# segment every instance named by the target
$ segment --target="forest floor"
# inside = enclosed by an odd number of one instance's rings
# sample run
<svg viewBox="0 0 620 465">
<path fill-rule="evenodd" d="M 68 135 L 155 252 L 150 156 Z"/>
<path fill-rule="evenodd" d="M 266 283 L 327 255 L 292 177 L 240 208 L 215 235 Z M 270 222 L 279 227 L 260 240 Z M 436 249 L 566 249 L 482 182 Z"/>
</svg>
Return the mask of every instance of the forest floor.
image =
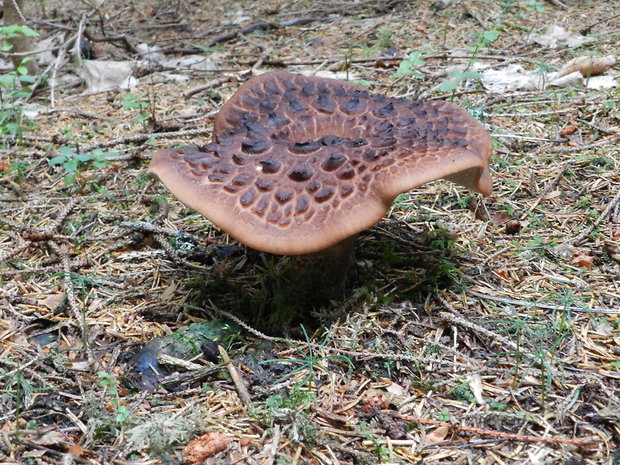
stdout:
<svg viewBox="0 0 620 465">
<path fill-rule="evenodd" d="M 620 464 L 620 91 L 618 67 L 607 57 L 620 56 L 618 1 L 531 0 L 391 1 L 103 1 L 94 9 L 86 2 L 35 1 L 25 17 L 44 43 L 39 65 L 45 75 L 33 95 L 22 96 L 10 83 L 10 62 L 2 62 L 0 129 L 0 463 L 154 464 L 204 461 L 209 464 Z M 388 97 L 447 99 L 470 111 L 487 127 L 496 147 L 491 166 L 494 192 L 486 198 L 446 181 L 433 182 L 399 196 L 384 219 L 358 237 L 355 266 L 344 298 L 291 316 L 279 297 L 278 274 L 287 260 L 245 248 L 176 200 L 159 181 L 147 177 L 148 161 L 158 148 L 209 143 L 217 109 L 249 78 L 272 69 L 355 80 Z M 550 85 L 555 73 L 580 56 L 604 58 L 603 74 Z M 100 89 L 104 73 L 113 81 L 131 72 L 132 89 Z M 83 56 L 74 53 L 77 38 Z"/>
</svg>

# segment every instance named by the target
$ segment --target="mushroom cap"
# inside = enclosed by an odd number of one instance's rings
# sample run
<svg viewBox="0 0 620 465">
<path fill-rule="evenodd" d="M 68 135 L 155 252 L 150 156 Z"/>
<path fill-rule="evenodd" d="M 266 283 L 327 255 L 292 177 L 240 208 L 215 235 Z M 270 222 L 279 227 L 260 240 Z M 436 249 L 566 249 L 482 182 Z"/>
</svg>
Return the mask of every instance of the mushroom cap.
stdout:
<svg viewBox="0 0 620 465">
<path fill-rule="evenodd" d="M 359 85 L 337 80 L 302 76 L 280 71 L 263 74 L 246 82 L 221 109 L 215 119 L 213 143 L 206 145 L 156 151 L 148 170 L 158 177 L 180 201 L 203 215 L 237 240 L 253 248 L 271 253 L 293 255 L 317 252 L 335 244 L 373 225 L 386 213 L 397 195 L 430 181 L 445 178 L 486 195 L 491 194 L 492 184 L 488 167 L 492 149 L 490 137 L 480 122 L 456 105 L 442 101 L 409 101 L 371 93 Z"/>
</svg>

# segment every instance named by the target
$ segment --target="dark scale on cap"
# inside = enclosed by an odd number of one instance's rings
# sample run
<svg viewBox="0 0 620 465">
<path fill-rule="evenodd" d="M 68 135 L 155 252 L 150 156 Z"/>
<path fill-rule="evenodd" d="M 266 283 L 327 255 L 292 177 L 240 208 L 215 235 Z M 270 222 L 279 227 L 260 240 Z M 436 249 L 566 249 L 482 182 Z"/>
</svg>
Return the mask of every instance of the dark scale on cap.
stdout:
<svg viewBox="0 0 620 465">
<path fill-rule="evenodd" d="M 284 93 L 284 97 L 288 104 L 288 108 L 292 113 L 296 113 L 306 109 L 307 107 L 299 100 L 297 95 L 290 90 L 288 90 Z"/>
<path fill-rule="evenodd" d="M 297 198 L 297 201 L 295 207 L 295 214 L 299 214 L 303 213 L 307 211 L 309 207 L 309 202 L 308 198 L 304 195 L 302 195 Z"/>
<path fill-rule="evenodd" d="M 277 210 L 269 212 L 266 218 L 268 222 L 275 223 L 282 218 L 282 213 L 280 210 Z"/>
<path fill-rule="evenodd" d="M 377 153 L 373 150 L 369 149 L 366 149 L 363 153 L 363 157 L 365 161 L 370 162 L 372 162 L 379 158 L 378 157 Z"/>
<path fill-rule="evenodd" d="M 269 112 L 275 110 L 277 107 L 277 101 L 273 99 L 266 99 L 261 101 L 259 105 L 259 109 L 262 111 Z"/>
<path fill-rule="evenodd" d="M 232 184 L 239 186 L 244 186 L 251 182 L 252 178 L 250 175 L 246 174 L 242 174 L 235 176 L 232 180 Z"/>
<path fill-rule="evenodd" d="M 262 180 L 258 180 L 255 184 L 257 188 L 261 191 L 266 192 L 273 190 L 273 183 Z"/>
<path fill-rule="evenodd" d="M 298 182 L 303 182 L 308 180 L 312 177 L 314 173 L 312 169 L 306 165 L 301 165 L 294 167 L 292 171 L 287 176 L 292 180 Z"/>
<path fill-rule="evenodd" d="M 266 174 L 275 174 L 280 170 L 281 164 L 275 156 L 271 156 L 266 159 L 260 162 L 262 168 L 262 172 Z"/>
<path fill-rule="evenodd" d="M 273 81 L 268 81 L 264 83 L 264 88 L 269 94 L 273 95 L 277 95 L 281 94 L 281 90 L 279 86 Z"/>
<path fill-rule="evenodd" d="M 240 104 L 245 107 L 253 107 L 258 105 L 259 104 L 259 100 L 254 96 L 246 95 L 241 98 Z"/>
<path fill-rule="evenodd" d="M 286 90 L 287 91 L 298 92 L 299 90 L 299 86 L 295 81 L 291 80 L 281 82 Z M 299 84 L 302 85 L 304 84 Z"/>
<path fill-rule="evenodd" d="M 341 97 L 346 97 L 348 93 L 343 84 L 337 82 L 332 86 L 334 92 L 336 96 Z"/>
<path fill-rule="evenodd" d="M 197 146 L 197 150 L 200 152 L 205 153 L 214 151 L 218 148 L 217 144 L 211 143 L 206 145 L 201 146 Z"/>
<path fill-rule="evenodd" d="M 242 193 L 240 198 L 240 202 L 242 206 L 247 207 L 251 205 L 256 199 L 256 194 L 254 190 L 252 189 L 247 189 Z"/>
<path fill-rule="evenodd" d="M 402 118 L 397 120 L 396 125 L 400 127 L 409 127 L 414 126 L 418 123 L 416 118 Z"/>
<path fill-rule="evenodd" d="M 315 181 L 310 181 L 306 188 L 309 191 L 307 192 L 313 193 L 317 191 L 320 187 L 321 185 L 319 182 Z"/>
<path fill-rule="evenodd" d="M 291 122 L 289 119 L 276 113 L 272 112 L 271 111 L 268 115 L 267 123 L 269 127 L 278 129 L 287 124 Z"/>
<path fill-rule="evenodd" d="M 327 83 L 323 82 L 319 82 L 317 86 L 317 89 L 318 93 L 326 95 L 328 95 L 331 93 L 330 88 L 330 87 Z"/>
<path fill-rule="evenodd" d="M 463 139 L 467 135 L 467 131 L 468 132 L 466 127 L 457 126 L 451 128 L 451 132 L 456 134 L 462 137 Z"/>
<path fill-rule="evenodd" d="M 344 184 L 340 186 L 340 196 L 343 198 L 345 198 L 352 194 L 353 190 L 354 192 L 354 188 L 352 185 L 346 184 Z"/>
<path fill-rule="evenodd" d="M 315 91 L 314 84 L 310 82 L 308 82 L 303 85 L 301 89 L 301 93 L 303 97 L 310 97 L 315 95 Z"/>
<path fill-rule="evenodd" d="M 307 108 L 304 104 L 297 100 L 293 100 L 289 102 L 289 106 L 288 108 L 290 112 L 294 114 L 302 111 L 306 109 Z"/>
<path fill-rule="evenodd" d="M 260 198 L 258 202 L 252 209 L 253 212 L 260 216 L 263 216 L 270 202 L 266 196 L 264 196 Z"/>
<path fill-rule="evenodd" d="M 298 154 L 305 154 L 313 152 L 319 149 L 322 145 L 317 141 L 306 141 L 308 142 L 298 143 L 293 144 L 289 147 L 292 152 Z"/>
<path fill-rule="evenodd" d="M 194 168 L 191 168 L 190 171 L 195 177 L 202 177 L 208 174 L 210 172 Z"/>
<path fill-rule="evenodd" d="M 219 173 L 229 175 L 235 172 L 236 172 L 236 168 L 230 165 L 229 165 L 221 163 L 215 166 L 213 170 L 215 173 Z"/>
<path fill-rule="evenodd" d="M 329 186 L 325 186 L 315 194 L 314 198 L 318 203 L 322 203 L 325 202 L 334 196 L 335 192 L 335 189 Z"/>
<path fill-rule="evenodd" d="M 205 157 L 209 156 L 195 150 L 193 150 L 187 153 L 186 153 L 183 160 L 193 166 L 198 166 L 203 163 L 207 162 L 208 158 Z M 178 154 L 178 149 L 177 152 Z"/>
<path fill-rule="evenodd" d="M 353 169 L 346 169 L 348 170 L 344 170 L 337 173 L 337 178 L 343 180 L 349 180 L 355 177 L 355 170 Z"/>
<path fill-rule="evenodd" d="M 229 184 L 224 186 L 224 190 L 231 193 L 236 193 L 240 191 L 241 189 L 241 187 L 231 184 Z"/>
<path fill-rule="evenodd" d="M 373 110 L 373 114 L 378 117 L 381 118 L 392 117 L 397 116 L 398 113 L 394 107 L 393 103 L 389 103 L 389 104 L 381 108 Z"/>
<path fill-rule="evenodd" d="M 346 138 L 339 137 L 332 135 L 328 135 L 322 138 L 321 138 L 319 142 L 323 145 L 326 146 L 330 146 L 337 145 L 343 142 Z"/>
<path fill-rule="evenodd" d="M 365 105 L 360 101 L 359 97 L 352 97 L 347 102 L 342 105 L 341 110 L 344 112 L 349 114 L 358 113 L 365 109 Z"/>
<path fill-rule="evenodd" d="M 397 144 L 398 140 L 394 137 L 385 137 L 387 138 L 382 138 L 377 141 L 374 145 L 374 147 L 387 147 L 392 146 Z"/>
<path fill-rule="evenodd" d="M 286 189 L 282 188 L 284 189 L 278 189 L 274 194 L 276 199 L 280 204 L 284 204 L 288 202 L 293 198 L 294 194 L 294 190 L 290 189 Z"/>
<path fill-rule="evenodd" d="M 247 164 L 247 159 L 243 157 L 236 154 L 233 154 L 232 156 L 232 160 L 236 165 L 241 166 Z"/>
<path fill-rule="evenodd" d="M 246 141 L 242 141 L 241 146 L 242 151 L 248 154 L 259 154 L 264 152 L 270 148 L 270 144 L 266 140 L 260 139 L 262 140 Z"/>
<path fill-rule="evenodd" d="M 326 95 L 320 95 L 315 102 L 314 107 L 321 112 L 330 114 L 335 112 L 337 108 L 336 101 Z"/>
<path fill-rule="evenodd" d="M 216 166 L 219 162 L 207 159 L 202 158 L 204 159 L 195 159 L 192 161 L 188 162 L 191 167 L 202 171 L 209 172 L 213 170 L 214 166 Z"/>
<path fill-rule="evenodd" d="M 392 122 L 385 120 L 380 123 L 374 127 L 375 131 L 373 134 L 373 138 L 381 139 L 382 138 L 391 136 L 397 132 L 397 128 L 393 126 Z"/>
<path fill-rule="evenodd" d="M 228 176 L 224 174 L 218 173 L 213 173 L 207 175 L 208 180 L 214 182 L 221 182 L 227 179 Z"/>
<path fill-rule="evenodd" d="M 320 167 L 325 171 L 329 172 L 334 171 L 342 166 L 348 158 L 341 154 L 336 152 L 332 152 L 323 162 Z"/>
</svg>

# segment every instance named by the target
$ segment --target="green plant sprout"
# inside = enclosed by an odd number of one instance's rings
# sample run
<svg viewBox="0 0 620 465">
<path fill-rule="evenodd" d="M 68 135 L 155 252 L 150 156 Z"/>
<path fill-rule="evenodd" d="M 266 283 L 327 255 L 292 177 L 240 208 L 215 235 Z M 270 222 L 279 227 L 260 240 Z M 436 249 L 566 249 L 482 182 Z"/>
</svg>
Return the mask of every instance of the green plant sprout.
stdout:
<svg viewBox="0 0 620 465">
<path fill-rule="evenodd" d="M 367 421 L 361 420 L 357 429 L 357 433 L 363 438 L 372 442 L 373 446 L 373 454 L 381 464 L 388 459 L 391 455 L 391 451 L 389 447 L 378 439 L 369 429 Z"/>
<path fill-rule="evenodd" d="M 307 345 L 305 349 L 291 341 L 283 338 L 275 338 L 285 343 L 293 348 L 300 356 L 299 358 L 283 359 L 272 359 L 260 362 L 261 364 L 274 363 L 290 363 L 299 365 L 296 369 L 277 380 L 276 384 L 285 381 L 301 371 L 308 370 L 308 373 L 304 379 L 298 383 L 298 387 L 303 386 L 313 379 L 314 371 L 315 368 L 326 373 L 330 372 L 327 369 L 321 366 L 321 362 L 327 360 L 340 360 L 346 362 L 352 370 L 355 366 L 348 357 L 340 354 L 332 354 L 324 356 L 317 355 L 325 346 L 331 333 L 328 330 L 324 339 L 319 345 L 319 350 L 315 351 L 307 333 L 303 325 L 300 325 Z"/>
<path fill-rule="evenodd" d="M 116 411 L 115 420 L 117 423 L 122 424 L 129 418 L 130 412 L 128 408 L 122 405 L 119 393 L 118 392 L 116 381 L 112 375 L 100 370 L 97 374 L 100 378 L 99 382 L 99 386 L 106 389 L 110 397 L 110 402 Z"/>
<path fill-rule="evenodd" d="M 145 125 L 145 121 L 149 118 L 149 114 L 145 111 L 149 106 L 149 102 L 141 99 L 132 93 L 127 93 L 122 96 L 123 101 L 122 108 L 129 110 L 135 110 L 139 112 L 138 116 L 134 118 L 135 121 L 143 125 L 144 129 L 146 129 Z"/>
<path fill-rule="evenodd" d="M 487 47 L 499 37 L 500 31 L 490 30 L 484 32 L 480 37 L 477 44 L 472 50 L 472 54 L 465 69 L 461 71 L 456 71 L 448 74 L 448 78 L 441 82 L 439 89 L 442 92 L 452 92 L 454 97 L 454 93 L 462 81 L 470 79 L 480 79 L 482 75 L 476 72 L 470 71 L 471 66 L 477 61 L 476 57 L 480 49 L 484 47 Z"/>
<path fill-rule="evenodd" d="M 426 63 L 422 56 L 422 51 L 417 51 L 409 54 L 406 60 L 401 61 L 398 68 L 394 74 L 394 77 L 400 77 L 408 75 L 412 75 L 415 79 L 422 79 L 424 75 L 415 69 L 420 67 Z"/>
<path fill-rule="evenodd" d="M 29 74 L 26 64 L 34 58 L 32 57 L 25 57 L 15 70 L 0 75 L 0 134 L 21 138 L 23 127 L 23 108 L 19 101 L 29 97 L 32 92 L 28 85 L 32 84 L 36 81 L 35 77 Z M 12 48 L 12 44 L 6 43 L 7 39 L 15 38 L 21 36 L 38 36 L 38 33 L 29 27 L 22 25 L 10 25 L 0 27 L 0 52 L 9 52 Z"/>
<path fill-rule="evenodd" d="M 378 34 L 379 38 L 378 47 L 385 49 L 395 46 L 392 40 L 393 32 L 388 26 L 383 26 L 378 29 Z"/>
<path fill-rule="evenodd" d="M 84 177 L 80 175 L 79 170 L 85 167 L 91 167 L 99 169 L 110 164 L 109 158 L 118 156 L 119 152 L 104 152 L 100 149 L 95 149 L 88 153 L 84 154 L 80 153 L 73 148 L 66 146 L 62 146 L 59 150 L 60 154 L 47 161 L 50 166 L 62 166 L 67 173 L 64 177 L 64 183 L 68 186 L 73 185 L 78 179 L 82 182 L 86 181 Z"/>
<path fill-rule="evenodd" d="M 439 421 L 447 422 L 451 422 L 452 418 L 450 412 L 448 408 L 444 407 L 440 412 L 434 415 L 435 419 Z M 470 389 L 468 385 L 466 385 L 466 389 Z M 454 388 L 457 389 L 459 388 Z"/>
</svg>

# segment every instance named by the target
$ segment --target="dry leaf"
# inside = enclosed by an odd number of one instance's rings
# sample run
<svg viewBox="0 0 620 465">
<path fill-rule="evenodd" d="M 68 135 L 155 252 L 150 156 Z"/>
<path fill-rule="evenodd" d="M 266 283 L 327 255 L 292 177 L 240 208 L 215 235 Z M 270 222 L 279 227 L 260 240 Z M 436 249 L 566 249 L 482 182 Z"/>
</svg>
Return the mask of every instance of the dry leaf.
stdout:
<svg viewBox="0 0 620 465">
<path fill-rule="evenodd" d="M 44 306 L 50 310 L 54 310 L 61 305 L 65 297 L 65 293 L 56 293 L 54 294 L 49 294 L 45 297 L 41 299 L 38 299 L 38 303 L 40 306 Z"/>
<path fill-rule="evenodd" d="M 482 380 L 479 374 L 472 374 L 467 379 L 470 389 L 476 400 L 479 405 L 483 405 L 486 403 L 483 397 L 483 393 Z"/>
<path fill-rule="evenodd" d="M 551 253 L 556 256 L 561 258 L 566 259 L 570 258 L 574 256 L 578 253 L 577 249 L 574 246 L 567 242 L 558 245 L 550 249 Z"/>
<path fill-rule="evenodd" d="M 507 222 L 511 220 L 512 218 L 513 217 L 506 212 L 504 211 L 498 211 L 491 214 L 491 219 L 494 225 L 497 226 Z"/>
<path fill-rule="evenodd" d="M 506 223 L 505 228 L 505 233 L 508 235 L 514 235 L 519 233 L 523 228 L 523 227 L 522 223 L 518 220 L 511 220 Z"/>
<path fill-rule="evenodd" d="M 215 454 L 226 449 L 232 440 L 227 436 L 221 433 L 212 432 L 204 434 L 204 435 L 192 441 L 184 448 L 182 456 L 188 463 L 195 463 L 203 461 Z"/>
<path fill-rule="evenodd" d="M 577 129 L 577 127 L 574 123 L 570 123 L 565 126 L 564 127 L 560 132 L 560 136 L 565 137 L 569 135 L 571 135 L 575 133 Z"/>
<path fill-rule="evenodd" d="M 558 77 L 567 75 L 577 71 L 581 73 L 582 76 L 586 77 L 598 75 L 615 65 L 616 61 L 615 57 L 612 56 L 598 57 L 579 56 L 569 61 L 559 72 Z"/>
<path fill-rule="evenodd" d="M 80 457 L 85 453 L 85 449 L 81 447 L 81 446 L 77 444 L 74 444 L 68 448 L 67 452 L 72 455 L 76 457 Z"/>
<path fill-rule="evenodd" d="M 37 439 L 32 441 L 36 443 L 36 444 L 49 446 L 53 445 L 56 446 L 63 445 L 67 445 L 69 441 L 68 437 L 64 433 L 57 431 L 52 430 L 45 433 Z"/>
<path fill-rule="evenodd" d="M 508 280 L 509 278 L 509 272 L 508 268 L 505 267 L 501 267 L 497 269 L 496 268 L 495 272 L 499 277 L 505 280 Z"/>
<path fill-rule="evenodd" d="M 581 252 L 574 256 L 571 262 L 573 264 L 575 264 L 581 267 L 590 268 L 592 268 L 594 265 L 593 261 L 593 257 L 586 252 Z"/>
<path fill-rule="evenodd" d="M 437 443 L 444 440 L 451 429 L 447 426 L 441 426 L 429 433 L 425 437 L 425 442 L 431 444 Z"/>
<path fill-rule="evenodd" d="M 376 409 L 380 410 L 388 408 L 390 401 L 387 396 L 383 393 L 377 390 L 373 389 L 369 389 L 366 394 L 362 407 L 362 411 L 365 413 L 371 413 Z"/>
<path fill-rule="evenodd" d="M 92 93 L 104 92 L 113 89 L 119 88 L 126 90 L 132 89 L 138 85 L 138 80 L 132 76 L 132 63 L 129 61 L 109 61 L 83 60 L 82 65 L 78 70 L 78 74 L 84 79 L 88 87 L 87 92 Z"/>
<path fill-rule="evenodd" d="M 385 383 L 387 384 L 386 389 L 388 392 L 396 396 L 403 396 L 406 394 L 407 390 L 406 388 L 398 384 L 387 378 L 380 378 L 381 382 Z"/>
</svg>

